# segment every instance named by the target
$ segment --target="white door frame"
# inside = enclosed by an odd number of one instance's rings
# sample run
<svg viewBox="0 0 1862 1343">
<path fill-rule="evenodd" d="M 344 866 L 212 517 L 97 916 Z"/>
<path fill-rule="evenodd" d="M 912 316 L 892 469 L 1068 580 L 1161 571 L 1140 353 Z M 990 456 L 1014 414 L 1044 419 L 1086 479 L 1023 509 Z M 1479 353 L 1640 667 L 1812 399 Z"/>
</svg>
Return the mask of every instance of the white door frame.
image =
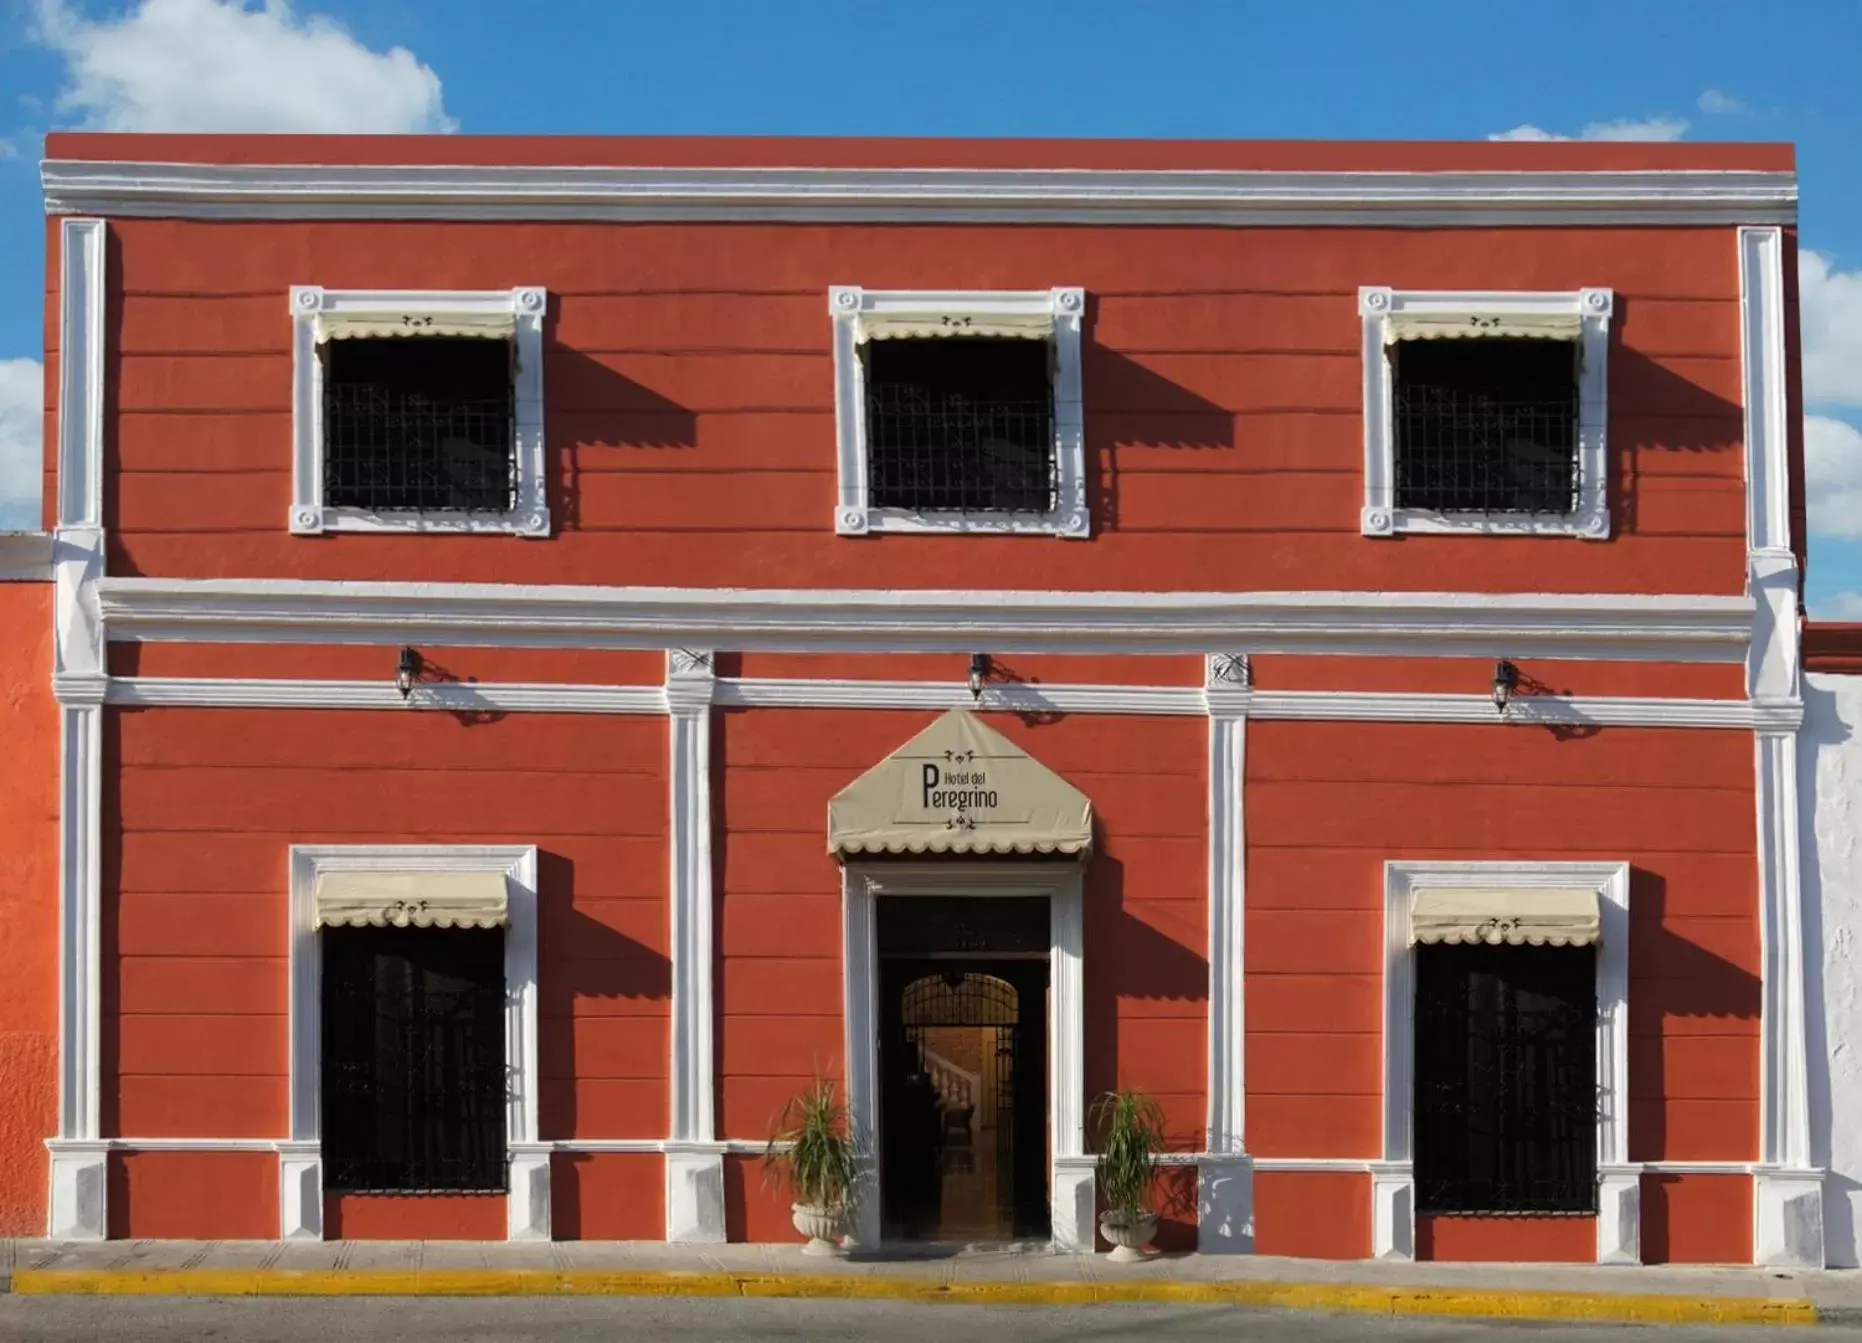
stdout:
<svg viewBox="0 0 1862 1343">
<path fill-rule="evenodd" d="M 984 861 L 950 858 L 942 860 L 850 863 L 843 868 L 843 966 L 847 1101 L 853 1129 L 863 1152 L 864 1177 L 851 1238 L 860 1245 L 878 1245 L 880 1237 L 877 1175 L 878 969 L 876 905 L 879 898 L 921 896 L 1004 897 L 1046 896 L 1049 901 L 1050 979 L 1048 1020 L 1050 1191 L 1053 1248 L 1063 1252 L 1089 1253 L 1093 1250 L 1094 1184 L 1091 1157 L 1085 1153 L 1083 938 L 1083 863 L 1036 860 Z"/>
</svg>

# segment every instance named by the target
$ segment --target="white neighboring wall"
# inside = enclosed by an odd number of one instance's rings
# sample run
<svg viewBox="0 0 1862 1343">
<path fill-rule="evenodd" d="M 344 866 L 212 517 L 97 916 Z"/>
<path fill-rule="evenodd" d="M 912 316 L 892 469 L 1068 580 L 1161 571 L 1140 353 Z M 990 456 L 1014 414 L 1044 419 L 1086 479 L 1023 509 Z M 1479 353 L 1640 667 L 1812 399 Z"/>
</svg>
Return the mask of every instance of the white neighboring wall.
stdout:
<svg viewBox="0 0 1862 1343">
<path fill-rule="evenodd" d="M 1834 1268 L 1862 1264 L 1862 676 L 1811 674 L 1804 681 L 1805 716 L 1799 752 L 1801 853 L 1807 947 L 1822 949 L 1807 959 L 1808 1001 L 1824 1005 L 1807 1021 L 1812 1162 L 1828 1168 L 1824 1201 L 1824 1228 L 1827 1263 Z"/>
</svg>

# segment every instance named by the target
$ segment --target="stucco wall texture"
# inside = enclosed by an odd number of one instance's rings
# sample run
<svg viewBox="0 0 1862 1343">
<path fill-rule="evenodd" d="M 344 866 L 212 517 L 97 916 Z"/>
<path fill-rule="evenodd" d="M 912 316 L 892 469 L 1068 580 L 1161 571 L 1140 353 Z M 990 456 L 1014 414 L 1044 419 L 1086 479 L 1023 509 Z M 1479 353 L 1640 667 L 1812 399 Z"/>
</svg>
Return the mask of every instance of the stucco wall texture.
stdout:
<svg viewBox="0 0 1862 1343">
<path fill-rule="evenodd" d="M 1805 677 L 1805 724 L 1800 739 L 1800 847 L 1806 921 L 1807 974 L 1812 1160 L 1830 1171 L 1824 1187 L 1826 1254 L 1830 1266 L 1857 1266 L 1862 1260 L 1858 1229 L 1862 1215 L 1862 1091 L 1862 917 L 1862 801 L 1856 794 L 1862 786 L 1862 676 L 1814 674 Z"/>
<path fill-rule="evenodd" d="M 51 583 L 0 583 L 0 625 L 10 632 L 0 643 L 0 735 L 8 767 L 0 770 L 0 944 L 7 952 L 7 969 L 0 977 L 0 1094 L 8 1099 L 0 1111 L 0 1235 L 42 1235 L 46 1225 L 47 1155 L 43 1140 L 56 1131 L 57 1119 L 57 880 L 58 710 L 51 694 Z"/>
</svg>

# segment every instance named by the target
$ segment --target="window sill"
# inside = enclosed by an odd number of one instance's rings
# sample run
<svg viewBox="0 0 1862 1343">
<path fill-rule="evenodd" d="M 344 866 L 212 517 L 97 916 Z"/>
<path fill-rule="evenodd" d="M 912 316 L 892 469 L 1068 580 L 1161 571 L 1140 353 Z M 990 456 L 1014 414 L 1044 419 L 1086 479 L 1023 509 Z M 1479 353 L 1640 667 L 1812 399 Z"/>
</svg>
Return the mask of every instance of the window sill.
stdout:
<svg viewBox="0 0 1862 1343">
<path fill-rule="evenodd" d="M 1362 509 L 1361 530 L 1366 537 L 1383 538 L 1404 535 L 1481 535 L 1527 537 L 1570 537 L 1595 541 L 1610 540 L 1611 532 L 1608 509 L 1600 503 L 1575 513 L 1558 515 L 1443 512 L 1430 510 L 1393 508 L 1372 505 Z"/>
<path fill-rule="evenodd" d="M 975 514 L 934 512 L 918 513 L 895 509 L 854 507 L 842 507 L 837 514 L 837 532 L 844 537 L 877 534 L 1016 535 L 1048 535 L 1071 539 L 1087 539 L 1090 535 L 1089 519 L 1084 508 L 1043 514 Z"/>
<path fill-rule="evenodd" d="M 295 535 L 316 535 L 334 532 L 394 534 L 511 535 L 528 538 L 548 538 L 552 532 L 548 509 L 533 509 L 523 513 L 464 513 L 452 514 L 386 511 L 380 512 L 352 508 L 304 507 L 292 511 L 290 531 Z"/>
</svg>

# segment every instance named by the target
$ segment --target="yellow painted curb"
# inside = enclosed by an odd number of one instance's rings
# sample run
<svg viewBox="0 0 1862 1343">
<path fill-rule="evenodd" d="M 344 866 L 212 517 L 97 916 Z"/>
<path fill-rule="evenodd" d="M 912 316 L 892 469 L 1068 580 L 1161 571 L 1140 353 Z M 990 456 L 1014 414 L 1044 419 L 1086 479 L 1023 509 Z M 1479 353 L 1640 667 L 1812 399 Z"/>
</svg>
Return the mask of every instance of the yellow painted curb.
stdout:
<svg viewBox="0 0 1862 1343">
<path fill-rule="evenodd" d="M 1807 1301 L 1593 1293 L 1516 1292 L 1449 1288 L 1242 1281 L 1210 1282 L 1128 1279 L 1092 1282 L 961 1282 L 806 1273 L 640 1272 L 517 1270 L 298 1271 L 275 1269 L 87 1270 L 21 1269 L 12 1276 L 12 1292 L 23 1295 L 330 1296 L 687 1296 L 880 1300 L 1003 1305 L 1087 1305 L 1129 1303 L 1204 1304 L 1401 1315 L 1638 1323 L 1811 1325 L 1819 1322 L 1816 1307 Z"/>
</svg>

